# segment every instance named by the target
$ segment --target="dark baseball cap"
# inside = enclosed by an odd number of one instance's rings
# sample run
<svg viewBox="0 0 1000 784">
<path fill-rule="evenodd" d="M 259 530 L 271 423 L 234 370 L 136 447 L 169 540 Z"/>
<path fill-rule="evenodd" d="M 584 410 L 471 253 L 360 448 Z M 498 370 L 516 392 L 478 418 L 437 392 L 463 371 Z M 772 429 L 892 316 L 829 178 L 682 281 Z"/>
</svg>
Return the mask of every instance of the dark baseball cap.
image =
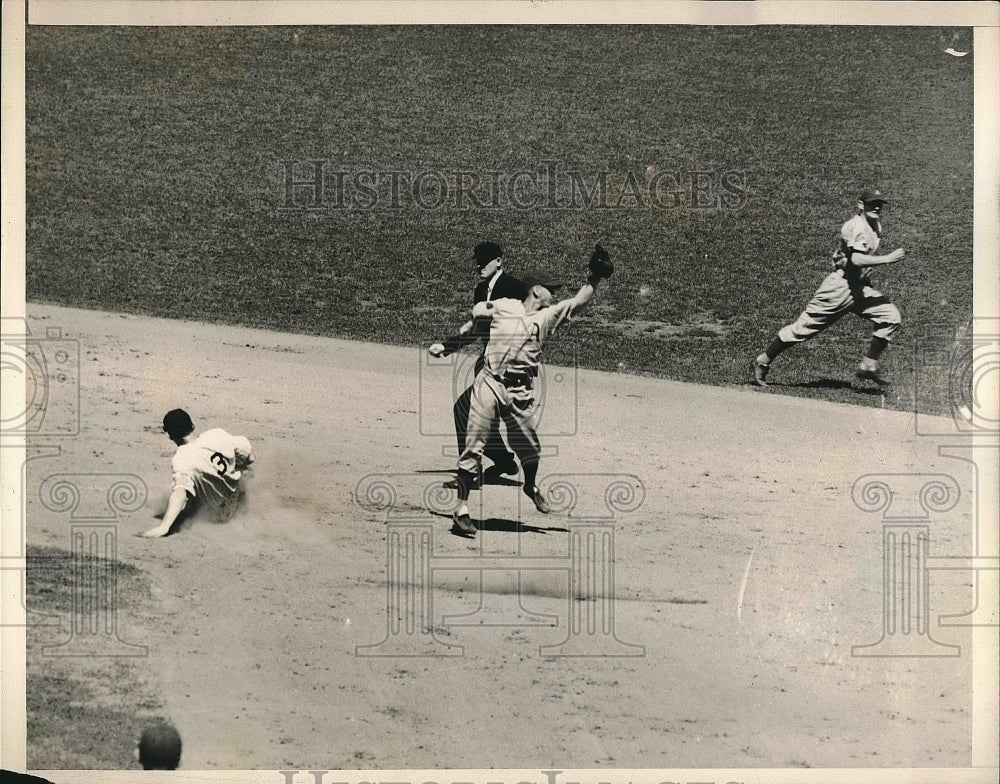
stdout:
<svg viewBox="0 0 1000 784">
<path fill-rule="evenodd" d="M 860 196 L 860 200 L 864 203 L 888 203 L 882 192 L 876 188 L 866 188 Z"/>
<path fill-rule="evenodd" d="M 532 288 L 537 285 L 541 285 L 553 293 L 562 287 L 563 283 L 553 282 L 551 277 L 535 272 L 528 272 L 522 279 L 525 297 L 530 293 Z"/>
<path fill-rule="evenodd" d="M 480 268 L 484 267 L 491 262 L 502 257 L 503 253 L 502 248 L 495 243 L 488 241 L 477 244 L 473 251 L 473 257 Z"/>
<path fill-rule="evenodd" d="M 182 409 L 175 409 L 168 412 L 163 419 L 163 429 L 168 435 L 182 437 L 190 434 L 194 429 L 193 423 L 187 412 Z"/>
</svg>

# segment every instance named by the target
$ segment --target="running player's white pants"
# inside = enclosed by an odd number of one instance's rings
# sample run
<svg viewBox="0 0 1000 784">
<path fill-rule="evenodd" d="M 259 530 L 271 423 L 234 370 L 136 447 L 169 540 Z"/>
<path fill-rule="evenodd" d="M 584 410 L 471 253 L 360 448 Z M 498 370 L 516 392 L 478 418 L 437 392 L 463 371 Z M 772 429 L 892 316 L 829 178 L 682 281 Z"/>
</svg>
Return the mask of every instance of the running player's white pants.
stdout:
<svg viewBox="0 0 1000 784">
<path fill-rule="evenodd" d="M 901 320 L 899 310 L 880 292 L 868 286 L 852 291 L 842 271 L 835 271 L 825 278 L 804 310 L 795 321 L 779 330 L 778 337 L 785 343 L 796 343 L 808 340 L 834 324 L 848 312 L 852 312 L 874 323 L 873 337 L 879 337 L 889 341 L 899 328 Z"/>
<path fill-rule="evenodd" d="M 459 469 L 475 474 L 478 470 L 486 441 L 489 435 L 493 421 L 500 417 L 506 425 L 509 444 L 522 464 L 539 458 L 540 444 L 537 432 L 537 411 L 532 390 L 524 387 L 507 387 L 484 369 L 477 376 L 473 383 L 466 437 L 465 447 L 458 461 Z"/>
</svg>

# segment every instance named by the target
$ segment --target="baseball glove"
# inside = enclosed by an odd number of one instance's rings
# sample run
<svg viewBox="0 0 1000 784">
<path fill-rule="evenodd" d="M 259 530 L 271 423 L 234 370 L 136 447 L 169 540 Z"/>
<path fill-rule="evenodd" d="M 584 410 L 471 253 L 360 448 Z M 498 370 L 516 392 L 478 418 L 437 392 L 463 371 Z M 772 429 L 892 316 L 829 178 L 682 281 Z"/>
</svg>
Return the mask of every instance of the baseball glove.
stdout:
<svg viewBox="0 0 1000 784">
<path fill-rule="evenodd" d="M 589 262 L 590 277 L 598 280 L 610 277 L 614 271 L 614 266 L 607 251 L 599 244 L 597 244 L 594 251 L 591 256 Z"/>
</svg>

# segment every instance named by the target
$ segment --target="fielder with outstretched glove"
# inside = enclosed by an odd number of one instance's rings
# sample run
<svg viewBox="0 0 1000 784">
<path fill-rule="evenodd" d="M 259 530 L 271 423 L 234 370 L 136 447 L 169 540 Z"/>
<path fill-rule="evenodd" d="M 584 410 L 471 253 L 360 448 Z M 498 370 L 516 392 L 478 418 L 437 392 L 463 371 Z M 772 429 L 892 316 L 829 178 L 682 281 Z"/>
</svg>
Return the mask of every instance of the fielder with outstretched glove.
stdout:
<svg viewBox="0 0 1000 784">
<path fill-rule="evenodd" d="M 591 283 L 610 277 L 614 272 L 614 266 L 607 251 L 599 244 L 597 244 L 594 251 L 591 256 L 589 262 L 590 275 L 588 279 Z"/>
<path fill-rule="evenodd" d="M 487 433 L 497 420 L 503 421 L 523 472 L 522 492 L 530 498 L 538 512 L 545 514 L 551 511 L 544 494 L 536 484 L 542 448 L 537 430 L 536 381 L 540 374 L 543 347 L 560 326 L 584 309 L 592 299 L 601 280 L 611 276 L 614 268 L 606 251 L 598 244 L 590 258 L 587 280 L 574 295 L 556 302 L 553 294 L 563 285 L 539 274 L 527 274 L 522 278 L 527 290 L 523 301 L 507 298 L 477 303 L 472 312 L 473 319 L 489 320 L 490 332 L 482 369 L 477 373 L 472 389 L 466 443 L 459 457 L 456 478 L 458 502 L 453 514 L 454 530 L 461 535 L 474 536 L 477 529 L 471 520 L 468 501 L 471 492 L 477 485 Z"/>
</svg>

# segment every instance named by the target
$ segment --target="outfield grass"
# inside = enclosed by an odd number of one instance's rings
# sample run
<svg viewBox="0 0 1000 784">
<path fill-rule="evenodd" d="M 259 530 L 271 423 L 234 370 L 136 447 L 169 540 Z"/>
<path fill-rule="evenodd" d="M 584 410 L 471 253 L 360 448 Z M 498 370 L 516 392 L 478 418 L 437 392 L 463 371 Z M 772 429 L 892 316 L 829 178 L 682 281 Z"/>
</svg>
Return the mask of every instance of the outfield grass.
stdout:
<svg viewBox="0 0 1000 784">
<path fill-rule="evenodd" d="M 745 384 L 747 360 L 798 313 L 827 270 L 836 234 L 863 185 L 877 184 L 891 196 L 883 248 L 906 247 L 907 261 L 873 276 L 904 313 L 904 328 L 886 363 L 896 383 L 884 397 L 846 384 L 868 340 L 868 325 L 851 316 L 822 338 L 782 358 L 772 374 L 782 392 L 869 405 L 912 406 L 916 342 L 930 324 L 961 328 L 972 316 L 973 56 L 953 59 L 944 48 L 972 49 L 971 30 L 918 28 L 499 27 L 186 28 L 29 27 L 27 39 L 28 297 L 55 303 L 405 344 L 438 338 L 465 318 L 475 274 L 466 258 L 477 241 L 489 237 L 504 245 L 511 272 L 537 265 L 572 282 L 581 280 L 588 249 L 599 239 L 612 251 L 620 270 L 590 312 L 549 349 L 549 361 L 713 384 Z M 364 171 L 439 172 L 452 182 L 464 170 L 486 182 L 495 170 L 509 183 L 517 171 L 577 171 L 586 186 L 608 171 L 607 206 L 571 204 L 568 180 L 559 181 L 553 208 L 465 203 L 453 192 L 427 210 L 380 187 L 378 205 L 353 188 L 338 209 L 334 180 L 327 178 L 324 208 L 309 210 L 310 190 L 297 187 L 287 211 L 284 161 L 324 160 L 327 177 Z M 680 187 L 652 207 L 634 196 L 661 172 L 675 174 Z M 715 183 L 710 192 L 685 189 L 698 171 Z M 920 399 L 929 411 L 946 411 L 944 391 Z M 302 163 L 292 173 L 308 179 L 311 165 Z M 693 206 L 718 195 L 718 209 Z"/>
</svg>

